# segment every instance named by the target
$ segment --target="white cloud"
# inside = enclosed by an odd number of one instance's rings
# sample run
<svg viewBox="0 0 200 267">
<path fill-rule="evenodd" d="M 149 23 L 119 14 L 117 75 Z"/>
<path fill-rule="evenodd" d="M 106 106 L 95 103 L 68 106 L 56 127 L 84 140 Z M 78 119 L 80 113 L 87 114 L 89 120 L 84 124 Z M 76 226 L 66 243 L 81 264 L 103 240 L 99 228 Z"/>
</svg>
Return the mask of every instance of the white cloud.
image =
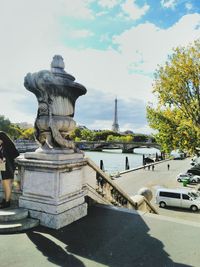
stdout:
<svg viewBox="0 0 200 267">
<path fill-rule="evenodd" d="M 174 9 L 178 2 L 177 0 L 161 0 L 161 5 L 165 8 L 169 8 Z"/>
<path fill-rule="evenodd" d="M 0 0 L 1 7 L 0 12 L 0 22 L 1 44 L 0 56 L 2 64 L 0 64 L 1 71 L 11 74 L 12 80 L 16 80 L 16 76 L 18 77 L 30 66 L 32 59 L 34 63 L 37 57 L 37 63 L 40 67 L 48 59 L 51 52 L 56 51 L 56 47 L 60 44 L 62 35 L 63 33 L 61 25 L 58 18 L 64 16 L 72 15 L 73 16 L 91 18 L 91 12 L 87 7 L 89 0 L 81 1 L 83 0 L 74 0 L 72 5 L 70 0 L 45 0 L 41 1 L 37 0 L 33 1 L 20 0 L 12 2 L 11 0 L 5 1 Z M 91 33 L 84 30 L 73 34 L 82 34 L 82 37 Z M 17 71 L 12 71 L 13 66 L 17 65 Z M 1 85 L 2 78 L 0 82 Z"/>
<path fill-rule="evenodd" d="M 188 2 L 188 3 L 185 4 L 185 8 L 189 11 L 193 9 L 193 5 L 192 4 Z"/>
<path fill-rule="evenodd" d="M 118 4 L 121 0 L 99 0 L 98 3 L 99 5 L 105 8 L 112 8 Z"/>
<path fill-rule="evenodd" d="M 68 0 L 44 0 L 42 1 L 37 0 L 32 3 L 36 4 L 36 2 L 39 2 L 39 7 L 41 4 L 41 2 L 47 7 L 49 7 L 45 9 L 52 10 L 58 11 L 57 12 L 57 14 L 67 16 L 76 18 L 89 19 L 93 19 L 94 17 L 93 11 L 89 8 L 89 4 L 95 1 L 93 0 L 72 0 L 74 1 Z"/>
<path fill-rule="evenodd" d="M 0 113 L 8 117 L 14 122 L 24 121 L 33 122 L 36 115 L 37 101 L 34 95 L 26 90 L 23 85 L 23 79 L 27 72 L 34 72 L 43 69 L 49 69 L 53 55 L 57 54 L 61 54 L 65 61 L 66 71 L 74 75 L 77 81 L 89 88 L 95 88 L 114 98 L 116 96 L 123 99 L 134 98 L 139 99 L 145 102 L 154 100 L 151 91 L 152 78 L 149 76 L 145 76 L 142 72 L 152 73 L 157 65 L 165 60 L 172 47 L 179 45 L 186 45 L 199 36 L 200 30 L 198 28 L 200 17 L 199 13 L 185 16 L 171 28 L 165 30 L 161 29 L 150 23 L 141 24 L 129 30 L 114 38 L 115 43 L 119 44 L 119 51 L 112 49 L 104 51 L 93 49 L 76 50 L 65 46 L 62 43 L 63 34 L 70 36 L 68 30 L 61 28 L 58 17 L 72 14 L 73 9 L 74 13 L 73 16 L 82 16 L 82 18 L 93 18 L 93 13 L 88 8 L 89 1 L 73 1 L 73 6 L 70 0 L 45 0 L 41 1 L 37 0 L 33 2 L 24 0 L 13 1 L 9 0 L 5 1 L 0 0 L 0 32 L 1 36 L 0 51 L 0 71 L 1 75 L 0 84 Z M 34 99 L 35 106 L 31 104 L 28 114 L 24 112 L 23 103 L 30 98 Z M 106 120 L 107 122 L 96 120 L 93 125 L 99 128 L 101 123 L 110 129 L 110 120 Z M 91 33 L 86 30 L 78 33 L 83 36 Z M 79 6 L 81 14 L 75 12 Z M 137 69 L 137 75 L 130 72 Z M 98 103 L 101 99 L 93 99 Z M 131 127 L 136 127 L 133 123 Z M 124 125 L 120 125 L 125 129 Z M 104 36 L 101 38 L 108 38 Z"/>
<path fill-rule="evenodd" d="M 119 125 L 121 133 L 122 132 L 127 130 L 131 130 L 135 133 L 139 133 L 148 134 L 156 132 L 153 130 L 146 124 L 142 127 L 137 127 L 133 124 L 135 123 L 126 123 L 124 124 L 119 121 Z M 90 130 L 96 129 L 107 130 L 111 130 L 112 128 L 113 121 L 111 120 L 95 120 L 93 123 L 89 124 L 87 124 L 87 128 L 92 129 Z"/>
<path fill-rule="evenodd" d="M 92 49 L 86 49 L 86 50 L 77 52 L 71 50 L 69 54 L 74 59 L 70 63 L 71 68 L 75 71 L 77 78 L 85 84 L 89 88 L 94 88 L 99 89 L 104 92 L 119 96 L 124 99 L 126 99 L 130 97 L 134 98 L 145 99 L 152 99 L 151 88 L 151 78 L 138 74 L 132 74 L 128 73 L 127 63 L 123 55 L 113 50 L 104 51 L 100 51 Z M 82 62 L 78 66 L 77 62 Z"/>
<path fill-rule="evenodd" d="M 100 17 L 105 15 L 108 14 L 108 10 L 104 11 L 102 11 L 95 14 L 97 16 L 95 17 Z"/>
<path fill-rule="evenodd" d="M 107 129 L 107 130 L 111 129 L 113 122 L 112 120 L 95 120 L 93 123 L 89 124 L 87 124 L 87 128 L 92 129 L 90 130 L 99 129 L 103 130 Z"/>
<path fill-rule="evenodd" d="M 17 102 L 21 102 L 26 101 L 26 98 L 31 96 L 27 93 L 29 92 L 25 92 L 25 89 L 22 88 L 22 90 L 18 90 L 18 92 L 16 93 L 10 93 L 9 91 L 5 92 L 2 93 L 0 88 L 1 97 L 0 98 L 0 114 L 5 116 L 5 117 L 10 119 L 11 122 L 18 122 L 25 121 L 29 122 L 33 124 L 34 121 L 36 116 L 36 112 L 35 115 L 31 114 L 28 114 L 24 112 L 22 113 L 21 109 L 16 105 Z"/>
<path fill-rule="evenodd" d="M 119 45 L 119 49 L 130 70 L 142 72 L 146 73 L 150 73 L 154 72 L 158 64 L 162 64 L 167 59 L 167 55 L 172 52 L 172 48 L 182 45 L 184 46 L 196 39 L 200 37 L 200 28 L 198 27 L 200 24 L 200 14 L 191 14 L 184 16 L 175 24 L 171 27 L 167 29 L 162 29 L 158 27 L 151 23 L 146 23 L 138 25 L 124 32 L 120 35 L 113 38 L 114 42 Z"/>
<path fill-rule="evenodd" d="M 150 6 L 146 4 L 144 6 L 140 7 L 135 3 L 135 0 L 126 0 L 121 6 L 123 11 L 128 15 L 130 19 L 136 20 L 143 16 L 144 15 L 145 15 L 148 10 L 149 10 Z"/>
<path fill-rule="evenodd" d="M 101 42 L 106 42 L 110 41 L 111 38 L 110 37 L 108 33 L 104 33 L 106 34 L 102 34 L 99 39 Z"/>
</svg>

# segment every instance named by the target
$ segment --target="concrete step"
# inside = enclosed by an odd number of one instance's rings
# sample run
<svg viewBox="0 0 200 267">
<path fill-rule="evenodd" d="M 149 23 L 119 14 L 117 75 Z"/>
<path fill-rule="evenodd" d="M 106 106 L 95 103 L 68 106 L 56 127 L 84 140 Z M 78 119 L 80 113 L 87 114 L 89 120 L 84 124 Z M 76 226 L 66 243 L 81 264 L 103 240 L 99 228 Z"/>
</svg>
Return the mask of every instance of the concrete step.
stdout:
<svg viewBox="0 0 200 267">
<path fill-rule="evenodd" d="M 8 222 L 20 220 L 24 219 L 28 217 L 28 210 L 20 208 L 6 208 L 8 209 L 4 209 L 0 210 L 0 223 L 3 222 Z"/>
<path fill-rule="evenodd" d="M 0 225 L 0 233 L 5 234 L 14 233 L 24 231 L 30 229 L 39 225 L 39 220 L 35 219 L 27 218 L 24 219 L 10 222 L 1 222 Z"/>
</svg>

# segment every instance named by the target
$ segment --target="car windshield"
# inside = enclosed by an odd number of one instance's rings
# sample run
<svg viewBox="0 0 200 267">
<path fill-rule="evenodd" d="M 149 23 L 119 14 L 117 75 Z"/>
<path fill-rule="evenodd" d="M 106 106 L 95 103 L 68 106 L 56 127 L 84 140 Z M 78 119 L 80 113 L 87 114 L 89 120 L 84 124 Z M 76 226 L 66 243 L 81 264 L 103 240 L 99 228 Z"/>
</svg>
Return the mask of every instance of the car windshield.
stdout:
<svg viewBox="0 0 200 267">
<path fill-rule="evenodd" d="M 195 192 L 189 192 L 188 195 L 194 199 L 198 198 L 199 196 L 200 195 Z"/>
</svg>

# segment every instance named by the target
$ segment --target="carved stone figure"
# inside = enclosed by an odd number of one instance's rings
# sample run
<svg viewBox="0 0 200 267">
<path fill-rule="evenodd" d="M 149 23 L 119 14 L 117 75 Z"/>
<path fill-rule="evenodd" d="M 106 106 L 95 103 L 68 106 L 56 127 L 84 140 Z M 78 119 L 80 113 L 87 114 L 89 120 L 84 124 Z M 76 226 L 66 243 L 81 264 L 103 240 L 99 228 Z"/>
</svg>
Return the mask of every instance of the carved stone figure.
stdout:
<svg viewBox="0 0 200 267">
<path fill-rule="evenodd" d="M 76 124 L 73 118 L 75 110 L 75 102 L 79 96 L 86 94 L 86 88 L 82 85 L 76 82 L 73 76 L 65 72 L 64 68 L 65 68 L 64 62 L 62 57 L 58 55 L 55 55 L 51 64 L 51 71 L 43 70 L 33 74 L 29 73 L 26 76 L 24 80 L 24 87 L 36 95 L 38 102 L 38 110 L 35 122 L 35 136 L 44 149 L 61 148 L 74 149 L 74 143 L 67 138 L 70 132 L 75 128 Z"/>
<path fill-rule="evenodd" d="M 153 196 L 153 195 L 152 191 L 148 188 L 144 187 L 145 188 L 141 188 L 138 192 L 138 195 L 142 195 L 143 196 L 150 202 L 152 200 Z"/>
</svg>

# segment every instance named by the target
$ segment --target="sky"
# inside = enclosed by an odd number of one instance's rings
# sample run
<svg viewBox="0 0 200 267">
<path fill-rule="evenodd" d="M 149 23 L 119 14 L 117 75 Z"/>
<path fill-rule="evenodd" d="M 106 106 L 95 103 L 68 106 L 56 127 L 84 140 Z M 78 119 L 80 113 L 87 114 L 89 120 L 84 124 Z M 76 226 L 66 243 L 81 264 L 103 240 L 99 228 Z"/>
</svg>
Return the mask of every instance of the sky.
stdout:
<svg viewBox="0 0 200 267">
<path fill-rule="evenodd" d="M 65 63 L 65 70 L 76 78 L 76 81 L 84 85 L 87 89 L 87 94 L 77 99 L 74 120 L 80 125 L 84 125 L 90 129 L 112 129 L 114 114 L 114 98 L 118 98 L 118 120 L 121 131 L 130 130 L 137 133 L 151 133 L 153 129 L 149 128 L 146 118 L 146 103 L 157 101 L 152 92 L 152 86 L 154 79 L 154 74 L 159 65 L 163 65 L 175 47 L 188 45 L 200 37 L 200 0 L 72 0 L 0 0 L 0 115 L 3 115 L 12 122 L 25 122 L 34 123 L 37 111 L 37 99 L 32 93 L 26 90 L 23 84 L 26 74 L 44 70 L 49 70 L 53 55 L 62 55 Z"/>
</svg>

